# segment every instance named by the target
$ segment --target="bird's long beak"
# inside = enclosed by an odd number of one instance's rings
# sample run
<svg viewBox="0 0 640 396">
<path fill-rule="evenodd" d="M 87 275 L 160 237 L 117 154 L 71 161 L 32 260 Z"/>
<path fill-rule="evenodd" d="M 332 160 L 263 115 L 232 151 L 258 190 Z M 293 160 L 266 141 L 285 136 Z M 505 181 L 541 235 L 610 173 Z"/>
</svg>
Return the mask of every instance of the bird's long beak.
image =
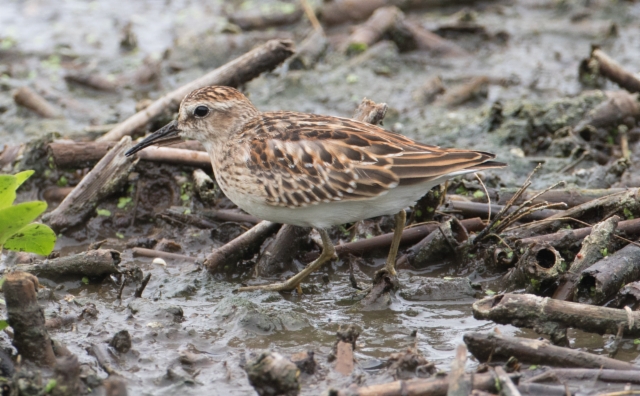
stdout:
<svg viewBox="0 0 640 396">
<path fill-rule="evenodd" d="M 180 136 L 178 134 L 177 121 L 172 121 L 160 129 L 156 131 L 147 137 L 139 143 L 133 147 L 125 153 L 126 156 L 130 156 L 143 149 L 149 146 L 154 145 L 165 145 L 175 143 L 181 140 Z"/>
</svg>

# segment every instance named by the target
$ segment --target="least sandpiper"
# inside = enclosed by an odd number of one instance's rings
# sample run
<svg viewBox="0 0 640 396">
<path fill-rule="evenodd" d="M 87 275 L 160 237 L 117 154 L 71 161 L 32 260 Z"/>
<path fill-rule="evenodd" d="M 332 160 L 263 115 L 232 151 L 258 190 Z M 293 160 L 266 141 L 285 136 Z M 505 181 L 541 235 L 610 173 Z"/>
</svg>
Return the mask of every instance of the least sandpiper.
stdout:
<svg viewBox="0 0 640 396">
<path fill-rule="evenodd" d="M 335 249 L 326 231 L 328 227 L 383 215 L 396 214 L 396 227 L 385 269 L 390 275 L 395 275 L 395 258 L 406 218 L 404 209 L 412 205 L 433 187 L 455 176 L 490 168 L 500 168 L 506 164 L 492 161 L 494 154 L 474 150 L 446 149 L 420 143 L 373 125 L 346 118 L 283 111 L 261 112 L 242 93 L 230 87 L 212 86 L 193 91 L 182 100 L 177 119 L 147 137 L 127 152 L 128 156 L 146 147 L 187 138 L 198 140 L 208 152 L 217 181 L 225 195 L 241 209 L 261 219 L 279 223 L 316 228 L 323 242 L 323 253 L 299 273 L 283 282 L 269 285 L 243 287 L 238 290 L 293 290 L 311 273 L 335 256 Z"/>
</svg>

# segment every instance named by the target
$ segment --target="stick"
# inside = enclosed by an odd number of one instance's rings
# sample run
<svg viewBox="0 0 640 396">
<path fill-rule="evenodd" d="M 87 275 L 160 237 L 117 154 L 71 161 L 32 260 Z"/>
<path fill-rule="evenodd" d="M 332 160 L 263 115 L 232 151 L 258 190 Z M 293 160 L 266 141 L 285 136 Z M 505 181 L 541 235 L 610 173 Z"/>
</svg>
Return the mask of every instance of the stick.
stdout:
<svg viewBox="0 0 640 396">
<path fill-rule="evenodd" d="M 494 367 L 495 374 L 496 373 L 501 384 L 501 395 L 508 396 L 519 396 L 521 395 L 518 389 L 506 372 L 501 366 Z"/>
<path fill-rule="evenodd" d="M 616 83 L 621 87 L 632 93 L 636 92 L 640 92 L 640 78 L 629 71 L 624 69 L 621 65 L 611 58 L 597 46 L 593 46 L 590 58 L 582 61 L 581 69 L 585 69 L 596 75 L 600 75 Z"/>
<path fill-rule="evenodd" d="M 314 31 L 318 33 L 323 36 L 325 36 L 322 26 L 319 21 L 313 8 L 309 3 L 308 0 L 300 0 L 302 6 L 306 15 L 314 29 Z"/>
<path fill-rule="evenodd" d="M 352 118 L 360 121 L 375 125 L 381 124 L 386 114 L 388 107 L 387 103 L 377 103 L 365 97 L 361 102 L 354 114 Z"/>
<path fill-rule="evenodd" d="M 227 265 L 235 265 L 245 257 L 252 256 L 260 247 L 264 239 L 280 228 L 280 224 L 274 223 L 267 221 L 262 221 L 243 234 L 209 254 L 204 263 L 208 271 L 212 273 L 217 272 L 218 268 L 223 268 Z"/>
<path fill-rule="evenodd" d="M 447 392 L 447 396 L 467 396 L 471 394 L 472 388 L 472 378 L 464 375 L 466 366 L 467 356 L 467 349 L 464 344 L 460 344 L 456 349 L 456 354 L 451 366 L 451 370 L 448 376 L 449 380 L 449 384 Z"/>
<path fill-rule="evenodd" d="M 131 147 L 131 138 L 127 136 L 122 138 L 119 143 L 104 156 L 100 161 L 81 181 L 56 209 L 43 217 L 43 221 L 49 224 L 54 231 L 58 232 L 66 228 L 79 224 L 91 215 L 101 200 L 119 189 L 126 180 L 131 170 L 136 164 L 138 160 L 128 158 L 123 155 Z"/>
<path fill-rule="evenodd" d="M 248 214 L 242 213 L 236 211 L 224 209 L 220 209 L 218 210 L 203 210 L 199 213 L 203 216 L 215 221 L 228 222 L 234 222 L 254 224 L 258 224 L 260 220 L 253 216 Z"/>
<path fill-rule="evenodd" d="M 48 153 L 53 159 L 56 167 L 64 169 L 91 167 L 95 165 L 109 150 L 115 146 L 117 142 L 76 142 L 68 140 L 57 140 L 47 146 Z M 143 155 L 138 155 L 139 159 L 179 164 L 184 163 L 184 160 L 174 159 L 174 157 L 179 157 L 183 151 L 188 151 L 192 150 L 200 152 L 204 151 L 203 147 L 197 141 L 184 141 L 162 151 L 164 158 L 159 158 L 158 153 L 147 156 Z M 210 167 L 208 158 L 204 159 L 198 155 L 199 161 L 194 166 Z M 158 147 L 149 147 L 148 149 L 140 152 L 138 154 L 145 152 L 150 149 Z M 183 150 L 173 151 L 177 149 Z"/>
<path fill-rule="evenodd" d="M 7 309 L 8 322 L 14 331 L 13 344 L 23 358 L 42 366 L 52 366 L 56 363 L 51 340 L 45 326 L 44 310 L 39 306 L 36 295 L 39 284 L 38 279 L 33 275 L 22 272 L 13 272 L 6 275 L 3 288 Z"/>
<path fill-rule="evenodd" d="M 534 203 L 548 202 L 551 203 L 565 203 L 568 208 L 574 207 L 604 196 L 605 196 L 629 190 L 626 188 L 597 189 L 580 189 L 573 188 L 569 189 L 556 189 L 548 191 L 532 201 Z M 503 205 L 513 197 L 517 189 L 510 188 L 497 190 L 493 189 L 489 189 L 489 194 L 492 201 L 498 204 Z M 513 204 L 519 204 L 530 199 L 541 191 L 536 191 L 528 190 L 518 199 Z"/>
<path fill-rule="evenodd" d="M 356 348 L 356 342 L 360 334 L 359 330 L 353 325 L 349 325 L 344 331 L 338 330 L 336 334 L 337 340 L 333 346 L 331 354 L 329 357 L 329 361 L 335 360 L 335 370 L 346 377 L 351 374 L 354 368 L 354 357 L 353 352 Z"/>
<path fill-rule="evenodd" d="M 59 116 L 59 112 L 45 99 L 33 90 L 27 87 L 19 87 L 13 94 L 13 98 L 15 103 L 28 109 L 45 118 L 55 118 Z"/>
<path fill-rule="evenodd" d="M 119 140 L 124 136 L 132 134 L 145 126 L 168 109 L 176 110 L 184 97 L 191 92 L 196 89 L 212 85 L 224 85 L 236 87 L 254 78 L 263 72 L 272 70 L 287 58 L 294 53 L 294 44 L 288 40 L 271 40 L 263 45 L 193 81 L 163 96 L 141 111 L 128 118 L 102 137 L 97 141 L 108 141 Z"/>
<path fill-rule="evenodd" d="M 387 248 L 392 244 L 393 232 L 370 238 L 335 246 L 336 253 L 340 256 L 346 254 L 352 254 L 360 256 L 374 251 L 378 249 Z M 432 232 L 438 229 L 439 223 L 431 223 L 404 229 L 400 243 L 401 245 L 405 245 L 415 243 L 424 238 Z M 475 232 L 484 228 L 485 224 L 480 218 L 463 219 L 460 222 L 468 232 Z M 306 255 L 306 259 L 317 257 L 319 253 L 315 252 L 310 254 Z"/>
<path fill-rule="evenodd" d="M 357 26 L 351 35 L 347 39 L 343 46 L 342 51 L 349 53 L 356 53 L 363 52 L 382 38 L 384 34 L 395 26 L 400 20 L 404 18 L 404 15 L 400 9 L 394 6 L 379 8 L 371 15 L 367 21 L 362 24 Z"/>
<path fill-rule="evenodd" d="M 521 287 L 525 287 L 527 291 L 533 293 L 538 292 L 548 286 L 552 285 L 565 271 L 564 269 L 565 263 L 560 254 L 556 249 L 544 242 L 526 246 L 515 267 L 504 276 L 509 282 L 508 290 L 514 290 Z"/>
<path fill-rule="evenodd" d="M 21 264 L 16 266 L 16 269 L 46 278 L 55 279 L 62 277 L 75 276 L 81 276 L 91 278 L 102 278 L 108 275 L 121 273 L 118 266 L 121 260 L 119 251 L 107 249 L 98 249 L 53 259 L 38 260 L 32 264 Z"/>
<path fill-rule="evenodd" d="M 280 10 L 268 12 L 254 11 L 257 7 L 252 10 L 246 11 L 241 11 L 231 14 L 228 18 L 230 22 L 238 26 L 243 30 L 262 30 L 274 26 L 278 27 L 292 24 L 298 22 L 303 14 L 303 10 L 299 8 L 284 11 Z"/>
<path fill-rule="evenodd" d="M 618 329 L 618 324 L 622 322 L 631 325 L 625 327 L 625 335 L 636 337 L 640 335 L 640 312 L 633 312 L 629 313 L 623 309 L 608 308 L 544 298 L 529 294 L 515 294 L 508 293 L 487 297 L 474 303 L 472 307 L 474 318 L 494 321 L 501 324 L 510 324 L 520 327 L 531 328 L 538 332 L 545 334 L 551 334 L 558 329 L 574 328 L 589 332 L 601 334 L 609 333 L 616 334 Z"/>
<path fill-rule="evenodd" d="M 550 216 L 543 222 L 538 222 L 524 225 L 519 227 L 518 233 L 530 233 L 537 234 L 542 232 L 543 230 L 552 226 L 556 227 L 560 227 L 563 223 L 572 218 L 580 218 L 591 212 L 598 212 L 599 217 L 609 217 L 615 214 L 623 215 L 625 209 L 634 213 L 640 212 L 640 189 L 636 188 L 632 188 L 615 194 L 604 196 L 566 210 L 563 213 Z"/>
<path fill-rule="evenodd" d="M 604 382 L 627 383 L 640 384 L 640 377 L 637 370 L 624 370 L 604 369 L 598 368 L 594 369 L 574 368 L 563 369 L 561 368 L 555 368 L 547 370 L 543 373 L 527 379 L 520 383 L 536 383 L 550 381 L 556 382 L 577 381 L 591 381 L 596 380 Z"/>
<path fill-rule="evenodd" d="M 196 262 L 197 260 L 196 258 L 184 255 L 156 250 L 149 249 L 136 247 L 132 249 L 132 254 L 135 256 L 156 258 L 169 259 L 183 261 L 192 262 Z"/>
<path fill-rule="evenodd" d="M 492 205 L 485 203 L 450 200 L 447 205 L 453 210 L 460 212 L 463 216 L 467 217 L 471 216 L 476 217 L 486 217 L 491 213 L 493 217 L 502 210 L 503 205 L 492 204 Z M 564 213 L 564 210 L 543 209 L 528 214 L 520 219 L 523 220 L 540 220 L 545 219 L 553 215 L 560 215 Z M 517 210 L 517 208 L 509 208 L 506 213 L 511 213 Z"/>
<path fill-rule="evenodd" d="M 143 279 L 141 283 L 136 289 L 134 293 L 134 297 L 137 298 L 141 298 L 143 292 L 151 278 L 151 273 L 147 273 L 147 274 Z"/>
<path fill-rule="evenodd" d="M 592 232 L 592 227 L 586 227 L 582 228 L 569 230 L 562 230 L 555 233 L 534 236 L 534 237 L 523 238 L 518 241 L 518 245 L 527 245 L 536 242 L 536 243 L 545 242 L 556 248 L 566 247 L 579 242 Z M 640 234 L 640 219 L 632 219 L 619 222 L 617 228 L 618 231 L 626 233 L 628 236 Z M 571 218 L 566 219 L 571 221 Z"/>
<path fill-rule="evenodd" d="M 574 296 L 574 300 L 585 303 L 592 304 L 602 304 L 618 292 L 626 283 L 634 281 L 640 278 L 640 247 L 634 244 L 630 244 L 625 247 L 606 257 L 595 263 L 582 271 Z"/>
<path fill-rule="evenodd" d="M 551 345 L 547 340 L 539 340 L 517 337 L 506 336 L 493 333 L 488 334 L 476 332 L 464 334 L 463 339 L 469 350 L 475 357 L 484 362 L 490 360 L 494 361 L 498 359 L 505 361 L 513 356 L 517 358 L 519 362 L 529 364 L 539 364 L 566 367 L 600 368 L 622 370 L 633 370 L 638 373 L 639 368 L 631 364 L 606 357 L 572 349 Z"/>
<path fill-rule="evenodd" d="M 420 396 L 424 395 L 435 396 L 443 396 L 447 395 L 449 384 L 449 378 L 445 377 L 439 377 L 431 379 L 415 379 L 406 381 L 402 380 L 393 382 L 356 388 L 349 388 L 340 390 L 333 394 L 337 396 Z M 496 377 L 491 373 L 482 373 L 484 374 L 465 375 L 473 384 L 472 389 L 495 393 L 500 391 L 496 389 Z M 511 374 L 512 378 L 517 378 L 518 374 Z"/>
<path fill-rule="evenodd" d="M 574 294 L 580 273 L 604 257 L 602 251 L 610 246 L 612 236 L 620 220 L 618 216 L 613 216 L 597 224 L 593 227 L 589 236 L 585 237 L 582 247 L 570 267 L 568 273 L 564 275 L 563 279 L 553 295 L 553 298 L 568 301 L 574 301 Z"/>
<path fill-rule="evenodd" d="M 308 236 L 311 229 L 286 224 L 281 227 L 276 236 L 266 245 L 255 266 L 253 272 L 256 277 L 268 277 L 283 273 L 292 263 L 294 258 L 302 250 L 303 246 L 309 240 Z"/>
<path fill-rule="evenodd" d="M 411 247 L 405 254 L 398 258 L 396 265 L 398 266 L 407 264 L 414 268 L 421 269 L 452 255 L 454 255 L 459 247 L 467 241 L 469 236 L 466 230 L 457 219 L 453 218 L 444 222 L 438 226 L 437 231 L 432 232 L 416 244 Z"/>
</svg>

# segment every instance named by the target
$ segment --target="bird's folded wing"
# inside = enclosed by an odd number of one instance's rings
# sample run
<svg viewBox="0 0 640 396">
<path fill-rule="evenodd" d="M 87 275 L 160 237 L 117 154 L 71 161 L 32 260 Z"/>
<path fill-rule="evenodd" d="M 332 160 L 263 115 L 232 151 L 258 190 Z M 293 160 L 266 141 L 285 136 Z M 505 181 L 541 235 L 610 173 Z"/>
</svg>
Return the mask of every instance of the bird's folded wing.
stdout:
<svg viewBox="0 0 640 396">
<path fill-rule="evenodd" d="M 421 144 L 372 125 L 346 119 L 336 118 L 336 122 L 332 124 L 324 117 L 322 122 L 315 123 L 311 120 L 304 120 L 293 125 L 290 116 L 286 130 L 273 131 L 258 135 L 250 141 L 251 149 L 247 165 L 263 183 L 268 203 L 275 206 L 298 207 L 326 202 L 368 199 L 383 194 L 399 185 L 422 183 L 465 169 L 476 166 L 495 157 L 490 153 L 462 150 L 449 150 Z"/>
</svg>

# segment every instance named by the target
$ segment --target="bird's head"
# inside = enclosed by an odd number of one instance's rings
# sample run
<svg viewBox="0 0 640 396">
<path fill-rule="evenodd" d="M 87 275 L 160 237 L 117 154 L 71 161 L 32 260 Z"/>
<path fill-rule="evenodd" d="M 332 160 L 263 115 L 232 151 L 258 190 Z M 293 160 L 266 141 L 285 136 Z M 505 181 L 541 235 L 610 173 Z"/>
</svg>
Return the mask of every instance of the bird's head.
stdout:
<svg viewBox="0 0 640 396">
<path fill-rule="evenodd" d="M 245 123 L 259 113 L 246 96 L 234 88 L 222 86 L 211 86 L 195 90 L 187 95 L 181 103 L 177 120 L 171 122 L 145 138 L 125 154 L 129 156 L 151 145 L 164 145 L 174 143 L 182 138 L 197 139 L 208 150 L 225 141 L 232 134 L 240 130 Z"/>
</svg>

